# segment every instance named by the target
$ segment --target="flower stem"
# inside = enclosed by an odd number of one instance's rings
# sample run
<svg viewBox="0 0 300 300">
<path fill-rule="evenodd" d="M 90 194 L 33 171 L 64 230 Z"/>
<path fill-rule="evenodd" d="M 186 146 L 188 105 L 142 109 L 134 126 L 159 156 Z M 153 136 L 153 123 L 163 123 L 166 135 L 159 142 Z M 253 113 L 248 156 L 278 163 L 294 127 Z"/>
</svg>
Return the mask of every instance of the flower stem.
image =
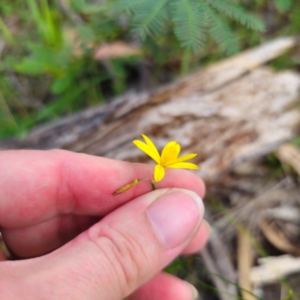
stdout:
<svg viewBox="0 0 300 300">
<path fill-rule="evenodd" d="M 156 187 L 154 181 L 152 179 L 151 183 L 152 187 L 152 190 L 156 190 Z"/>
</svg>

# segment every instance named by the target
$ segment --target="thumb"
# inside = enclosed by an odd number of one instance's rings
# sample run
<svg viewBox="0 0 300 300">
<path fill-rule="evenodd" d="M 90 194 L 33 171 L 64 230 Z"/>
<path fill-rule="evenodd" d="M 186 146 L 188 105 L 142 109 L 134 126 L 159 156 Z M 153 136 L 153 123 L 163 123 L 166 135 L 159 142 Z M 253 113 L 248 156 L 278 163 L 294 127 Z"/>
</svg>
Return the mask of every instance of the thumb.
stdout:
<svg viewBox="0 0 300 300">
<path fill-rule="evenodd" d="M 56 290 L 57 296 L 64 294 L 69 295 L 71 299 L 89 299 L 120 300 L 127 296 L 150 279 L 174 259 L 187 245 L 197 231 L 202 220 L 204 209 L 202 201 L 198 195 L 191 191 L 180 189 L 161 189 L 143 195 L 119 208 L 108 215 L 98 223 L 58 250 L 42 258 L 47 261 L 45 270 L 46 278 L 40 276 L 36 279 L 40 282 L 41 290 L 44 282 L 51 283 L 51 277 L 56 284 L 51 286 Z M 37 291 L 37 282 L 33 286 Z"/>
</svg>

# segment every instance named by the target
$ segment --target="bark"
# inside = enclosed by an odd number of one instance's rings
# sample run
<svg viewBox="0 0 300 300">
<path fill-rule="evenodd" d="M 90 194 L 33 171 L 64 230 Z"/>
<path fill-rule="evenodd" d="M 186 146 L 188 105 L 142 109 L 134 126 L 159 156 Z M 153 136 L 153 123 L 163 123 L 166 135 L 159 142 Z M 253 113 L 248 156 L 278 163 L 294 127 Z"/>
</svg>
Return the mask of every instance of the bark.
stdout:
<svg viewBox="0 0 300 300">
<path fill-rule="evenodd" d="M 33 130 L 25 140 L 1 141 L 0 149 L 19 148 L 43 149 L 60 148 L 129 161 L 148 161 L 148 158 L 132 145 L 131 141 L 140 137 L 141 132 L 149 135 L 160 149 L 167 141 L 176 140 L 182 145 L 183 152 L 194 152 L 199 154 L 194 162 L 202 166 L 198 174 L 208 181 L 213 180 L 237 164 L 264 155 L 295 136 L 300 114 L 293 106 L 297 101 L 300 82 L 299 74 L 292 71 L 276 72 L 263 65 L 296 45 L 295 38 L 280 38 L 226 60 L 219 62 L 154 91 L 137 94 L 128 94 L 108 104 L 88 109 L 78 114 L 59 120 L 52 124 Z"/>
</svg>

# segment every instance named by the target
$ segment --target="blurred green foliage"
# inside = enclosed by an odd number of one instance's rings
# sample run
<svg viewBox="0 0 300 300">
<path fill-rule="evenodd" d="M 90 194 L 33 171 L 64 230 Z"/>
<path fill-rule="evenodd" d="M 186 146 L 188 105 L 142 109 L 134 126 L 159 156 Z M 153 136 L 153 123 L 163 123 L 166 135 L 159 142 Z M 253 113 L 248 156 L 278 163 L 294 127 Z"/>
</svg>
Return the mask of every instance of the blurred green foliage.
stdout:
<svg viewBox="0 0 300 300">
<path fill-rule="evenodd" d="M 200 48 L 205 48 L 206 42 L 206 35 L 209 34 L 219 47 L 230 54 L 238 52 L 238 42 L 233 30 L 225 17 L 229 18 L 250 29 L 261 32 L 265 30 L 264 24 L 261 19 L 250 13 L 241 5 L 235 2 L 224 0 L 144 0 L 140 1 L 134 0 L 116 0 L 115 11 L 125 11 L 128 15 L 132 16 L 132 25 L 135 31 L 143 38 L 150 34 L 159 35 L 163 33 L 166 26 L 171 25 L 177 38 L 183 46 L 195 52 Z"/>
<path fill-rule="evenodd" d="M 209 63 L 254 45 L 269 37 L 298 33 L 300 26 L 300 2 L 291 0 L 257 0 L 253 1 L 213 0 L 71 0 L 1 0 L 0 5 L 0 137 L 25 134 L 33 126 L 102 102 L 112 98 L 130 88 L 149 88 L 168 81 L 201 65 Z M 116 41 L 121 41 L 138 46 L 140 50 L 137 54 L 95 60 L 94 53 L 96 47 L 109 44 Z M 299 60 L 288 57 L 278 62 L 278 66 L 293 66 L 299 64 Z"/>
</svg>

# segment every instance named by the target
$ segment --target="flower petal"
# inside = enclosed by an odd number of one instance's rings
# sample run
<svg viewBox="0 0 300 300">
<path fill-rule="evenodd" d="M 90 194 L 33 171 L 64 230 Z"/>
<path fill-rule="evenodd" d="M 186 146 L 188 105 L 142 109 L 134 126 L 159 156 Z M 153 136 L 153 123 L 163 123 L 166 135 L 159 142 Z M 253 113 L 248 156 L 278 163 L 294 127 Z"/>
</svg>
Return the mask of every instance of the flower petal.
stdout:
<svg viewBox="0 0 300 300">
<path fill-rule="evenodd" d="M 161 164 L 164 166 L 170 162 L 176 160 L 180 152 L 181 148 L 179 144 L 175 141 L 171 141 L 163 148 L 161 156 Z"/>
<path fill-rule="evenodd" d="M 144 152 L 149 156 L 157 163 L 158 163 L 159 165 L 160 161 L 159 157 L 157 157 L 157 153 L 153 152 L 152 148 L 151 148 L 146 144 L 143 142 L 138 140 L 134 140 L 133 143 L 134 145 Z"/>
<path fill-rule="evenodd" d="M 156 147 L 149 137 L 144 134 L 142 134 L 142 136 L 146 142 L 147 144 L 153 152 L 154 153 L 155 153 L 156 160 L 155 160 L 158 164 L 159 162 L 157 161 L 160 161 L 160 155 Z"/>
<path fill-rule="evenodd" d="M 196 164 L 185 162 L 181 162 L 173 164 L 165 167 L 170 168 L 178 168 L 193 169 L 199 169 L 199 168 Z"/>
<path fill-rule="evenodd" d="M 165 171 L 163 166 L 158 164 L 158 165 L 155 166 L 154 175 L 154 180 L 157 182 L 163 179 L 165 175 Z"/>
<path fill-rule="evenodd" d="M 197 154 L 195 153 L 190 153 L 192 154 L 187 154 L 172 161 L 170 161 L 163 166 L 168 167 L 171 165 L 181 162 L 189 160 L 197 156 Z"/>
</svg>

